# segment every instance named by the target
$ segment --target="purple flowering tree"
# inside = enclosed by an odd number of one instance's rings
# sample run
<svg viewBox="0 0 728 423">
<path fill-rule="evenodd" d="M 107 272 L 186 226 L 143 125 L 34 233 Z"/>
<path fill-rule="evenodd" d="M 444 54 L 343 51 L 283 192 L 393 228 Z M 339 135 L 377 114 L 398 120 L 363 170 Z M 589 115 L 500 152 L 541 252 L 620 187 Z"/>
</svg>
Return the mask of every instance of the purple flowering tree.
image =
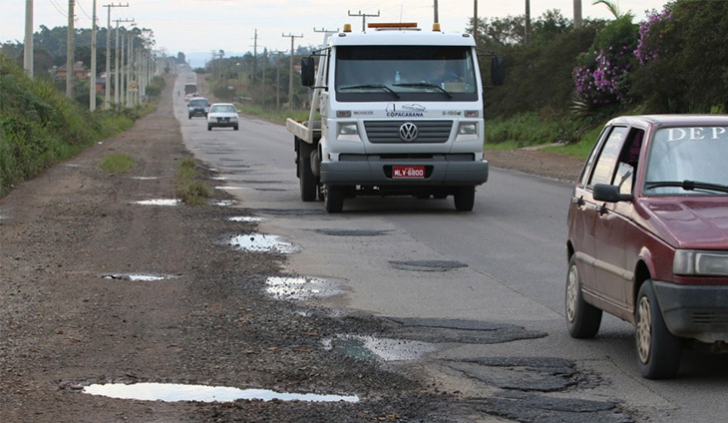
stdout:
<svg viewBox="0 0 728 423">
<path fill-rule="evenodd" d="M 664 34 L 663 33 L 665 26 L 670 24 L 673 20 L 672 9 L 668 4 L 661 12 L 654 10 L 648 12 L 647 21 L 640 24 L 639 33 L 639 40 L 634 53 L 641 67 L 655 60 L 659 59 L 660 55 L 668 52 L 667 46 L 662 42 Z"/>
</svg>

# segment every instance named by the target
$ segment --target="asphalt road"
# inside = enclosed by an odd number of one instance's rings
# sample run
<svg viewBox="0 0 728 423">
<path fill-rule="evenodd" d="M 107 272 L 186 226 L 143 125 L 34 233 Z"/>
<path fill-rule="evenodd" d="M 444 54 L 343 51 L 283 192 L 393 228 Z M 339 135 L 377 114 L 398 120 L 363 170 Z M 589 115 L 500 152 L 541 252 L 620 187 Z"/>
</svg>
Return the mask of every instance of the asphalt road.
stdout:
<svg viewBox="0 0 728 423">
<path fill-rule="evenodd" d="M 571 187 L 564 183 L 492 168 L 489 182 L 478 189 L 473 213 L 456 212 L 451 198 L 444 200 L 419 200 L 409 197 L 347 199 L 342 215 L 326 215 L 322 202 L 304 203 L 300 200 L 295 168 L 292 136 L 281 126 L 254 119 L 242 119 L 239 132 L 228 128 L 208 131 L 203 118 L 188 119 L 182 97 L 176 97 L 175 106 L 187 147 L 200 159 L 219 171 L 221 187 L 239 199 L 239 205 L 268 218 L 260 226 L 262 232 L 279 235 L 302 247 L 300 252 L 289 257 L 287 269 L 291 273 L 340 279 L 347 294 L 327 300 L 327 306 L 336 309 L 358 310 L 376 315 L 403 318 L 460 319 L 480 322 L 517 324 L 529 330 L 545 332 L 547 337 L 492 344 L 462 343 L 441 344 L 433 357 L 444 360 L 454 359 L 520 357 L 558 357 L 576 361 L 578 369 L 595 377 L 597 381 L 587 388 L 562 395 L 594 400 L 619 400 L 636 421 L 665 422 L 723 422 L 728 411 L 725 393 L 728 388 L 728 366 L 723 357 L 693 350 L 685 354 L 680 375 L 676 380 L 656 382 L 642 379 L 637 372 L 632 326 L 606 314 L 598 337 L 588 341 L 571 340 L 566 331 L 563 315 L 563 294 L 567 263 L 565 255 L 566 215 Z M 477 382 L 471 375 L 424 363 L 419 371 L 453 389 L 486 396 L 489 388 Z"/>
</svg>

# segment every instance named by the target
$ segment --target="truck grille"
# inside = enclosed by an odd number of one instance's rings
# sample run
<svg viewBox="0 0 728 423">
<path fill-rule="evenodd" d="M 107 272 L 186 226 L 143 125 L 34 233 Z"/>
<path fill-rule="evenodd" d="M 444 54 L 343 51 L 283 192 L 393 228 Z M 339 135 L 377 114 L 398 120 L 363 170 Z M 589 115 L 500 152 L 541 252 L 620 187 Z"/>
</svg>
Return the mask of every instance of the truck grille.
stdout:
<svg viewBox="0 0 728 423">
<path fill-rule="evenodd" d="M 374 144 L 391 144 L 406 143 L 411 144 L 434 143 L 446 143 L 449 139 L 453 123 L 452 121 L 447 121 L 438 120 L 434 121 L 365 121 L 364 125 L 369 141 Z M 400 127 L 407 122 L 411 122 L 417 126 L 417 137 L 411 141 L 405 141 L 400 136 Z"/>
</svg>

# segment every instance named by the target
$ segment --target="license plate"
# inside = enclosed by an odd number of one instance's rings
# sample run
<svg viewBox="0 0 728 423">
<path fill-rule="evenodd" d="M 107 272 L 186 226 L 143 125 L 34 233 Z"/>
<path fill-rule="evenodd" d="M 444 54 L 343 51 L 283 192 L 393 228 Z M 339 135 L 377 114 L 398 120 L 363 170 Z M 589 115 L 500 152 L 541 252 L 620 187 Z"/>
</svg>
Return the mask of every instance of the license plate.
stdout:
<svg viewBox="0 0 728 423">
<path fill-rule="evenodd" d="M 425 178 L 425 166 L 393 166 L 392 174 L 393 178 Z"/>
</svg>

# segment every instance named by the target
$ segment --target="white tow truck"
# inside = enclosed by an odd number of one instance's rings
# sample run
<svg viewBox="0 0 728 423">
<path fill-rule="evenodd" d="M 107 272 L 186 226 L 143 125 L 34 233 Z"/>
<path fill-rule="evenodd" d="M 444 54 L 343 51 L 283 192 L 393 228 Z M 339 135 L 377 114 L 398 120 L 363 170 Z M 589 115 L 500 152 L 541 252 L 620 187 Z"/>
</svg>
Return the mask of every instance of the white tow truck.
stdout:
<svg viewBox="0 0 728 423">
<path fill-rule="evenodd" d="M 431 31 L 422 31 L 410 23 L 370 24 L 367 32 L 353 33 L 347 24 L 342 32 L 325 35 L 323 50 L 302 59 L 302 84 L 314 89 L 308 123 L 287 119 L 286 127 L 294 136 L 297 170 L 302 201 L 324 200 L 327 213 L 342 212 L 345 198 L 367 195 L 410 195 L 420 198 L 445 198 L 452 194 L 457 211 L 471 211 L 474 205 L 475 187 L 488 180 L 488 163 L 483 156 L 483 89 L 473 36 L 466 33 L 444 33 L 436 23 Z M 502 77 L 502 61 L 494 60 L 491 81 L 496 85 Z M 315 56 L 320 59 L 316 70 Z"/>
</svg>

